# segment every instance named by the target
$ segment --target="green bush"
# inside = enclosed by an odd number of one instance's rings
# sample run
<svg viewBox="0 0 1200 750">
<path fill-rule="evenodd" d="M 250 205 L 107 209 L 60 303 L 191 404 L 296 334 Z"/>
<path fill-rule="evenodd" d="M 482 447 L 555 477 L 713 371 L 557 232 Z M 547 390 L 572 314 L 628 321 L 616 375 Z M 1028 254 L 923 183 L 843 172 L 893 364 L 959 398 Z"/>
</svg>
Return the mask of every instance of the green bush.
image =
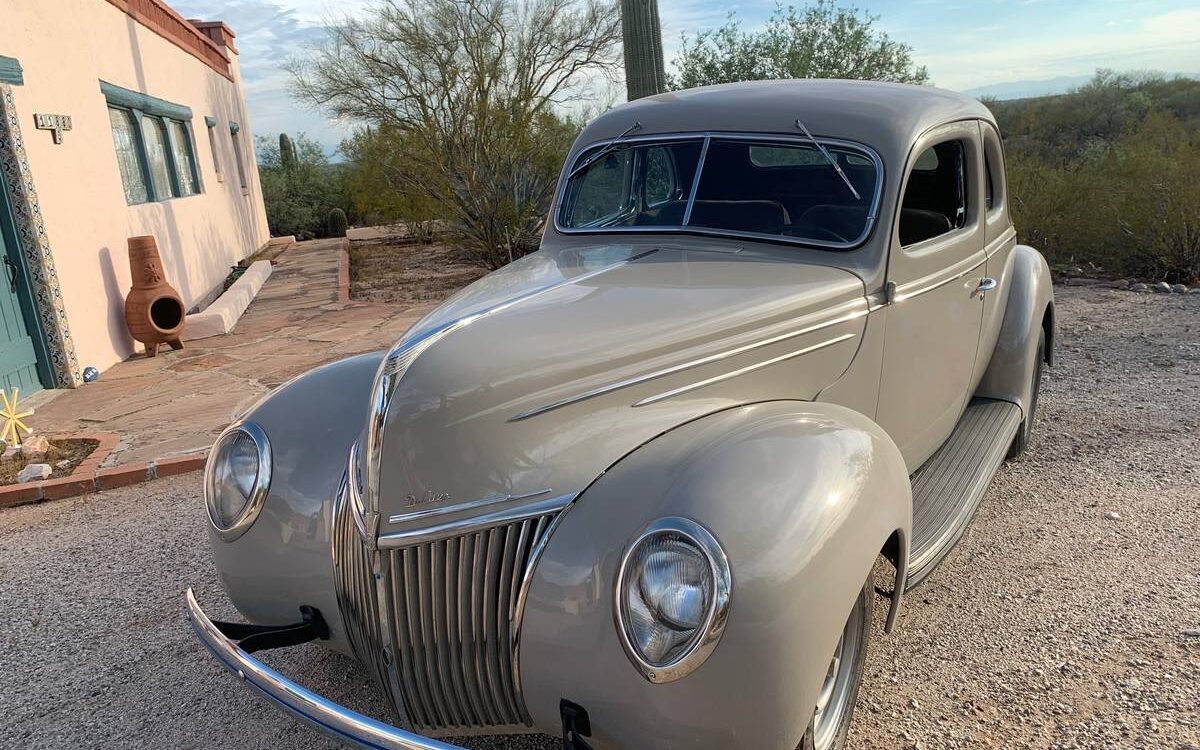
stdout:
<svg viewBox="0 0 1200 750">
<path fill-rule="evenodd" d="M 327 219 L 327 233 L 329 237 L 345 237 L 347 228 L 347 217 L 345 211 L 340 208 L 334 208 L 329 213 Z"/>
<path fill-rule="evenodd" d="M 320 145 L 301 133 L 294 139 L 257 137 L 257 161 L 269 229 L 274 236 L 293 235 L 302 240 L 326 236 L 330 211 L 336 207 L 346 211 L 350 206 L 344 179 L 345 165 L 329 163 Z"/>
<path fill-rule="evenodd" d="M 1189 284 L 1200 283 L 1200 130 L 1200 81 L 1149 74 L 1120 74 L 1101 70 L 1090 83 L 1067 95 L 1006 102 L 990 102 L 1005 139 L 1012 214 L 1020 239 L 1044 252 L 1053 267 L 1084 267 L 1089 275 L 1127 276 Z"/>
</svg>

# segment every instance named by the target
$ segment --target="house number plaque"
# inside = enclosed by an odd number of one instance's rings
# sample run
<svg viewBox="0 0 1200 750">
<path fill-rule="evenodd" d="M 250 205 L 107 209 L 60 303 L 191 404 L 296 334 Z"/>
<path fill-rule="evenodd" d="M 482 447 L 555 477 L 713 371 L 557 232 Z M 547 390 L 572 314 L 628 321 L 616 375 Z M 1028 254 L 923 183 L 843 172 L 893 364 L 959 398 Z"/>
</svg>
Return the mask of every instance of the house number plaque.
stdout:
<svg viewBox="0 0 1200 750">
<path fill-rule="evenodd" d="M 35 126 L 37 129 L 48 130 L 52 132 L 52 136 L 54 144 L 61 144 L 63 139 L 63 132 L 72 129 L 72 119 L 69 115 L 51 114 L 35 114 Z"/>
</svg>

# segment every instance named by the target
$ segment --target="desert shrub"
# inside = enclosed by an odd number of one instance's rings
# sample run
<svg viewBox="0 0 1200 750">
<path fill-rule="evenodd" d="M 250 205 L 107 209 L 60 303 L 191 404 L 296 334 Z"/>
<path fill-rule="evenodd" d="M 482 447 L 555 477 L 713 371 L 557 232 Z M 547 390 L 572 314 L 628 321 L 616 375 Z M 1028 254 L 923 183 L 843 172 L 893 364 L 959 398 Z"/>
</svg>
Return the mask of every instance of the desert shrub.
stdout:
<svg viewBox="0 0 1200 750">
<path fill-rule="evenodd" d="M 257 159 L 269 229 L 274 236 L 295 235 L 299 240 L 327 236 L 327 217 L 333 208 L 349 209 L 349 201 L 346 197 L 342 165 L 330 164 L 320 145 L 301 133 L 295 139 L 262 137 L 257 138 Z"/>
<path fill-rule="evenodd" d="M 990 102 L 1005 141 L 1012 212 L 1020 239 L 1043 251 L 1053 266 L 1083 266 L 1091 273 L 1132 276 L 1192 284 L 1200 282 L 1200 118 L 1200 81 L 1144 73 L 1124 74 L 1101 70 L 1090 83 L 1067 95 L 1009 102 Z"/>
</svg>

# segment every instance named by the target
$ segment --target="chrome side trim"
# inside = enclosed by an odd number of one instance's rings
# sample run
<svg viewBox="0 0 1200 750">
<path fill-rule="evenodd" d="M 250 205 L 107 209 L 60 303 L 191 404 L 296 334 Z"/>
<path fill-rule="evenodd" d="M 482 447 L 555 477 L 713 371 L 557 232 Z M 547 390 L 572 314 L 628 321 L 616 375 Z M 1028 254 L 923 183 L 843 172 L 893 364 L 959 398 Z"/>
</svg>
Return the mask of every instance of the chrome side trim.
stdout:
<svg viewBox="0 0 1200 750">
<path fill-rule="evenodd" d="M 236 675 L 254 691 L 274 704 L 336 740 L 371 750 L 464 750 L 462 748 L 391 726 L 338 705 L 292 681 L 246 653 L 220 632 L 199 605 L 190 587 L 186 592 L 187 616 L 198 638 L 227 670 Z"/>
<path fill-rule="evenodd" d="M 430 543 L 445 538 L 485 530 L 500 525 L 559 511 L 567 505 L 575 498 L 577 493 L 569 493 L 538 501 L 418 529 L 397 531 L 381 534 L 378 538 L 379 549 L 395 549 Z"/>
<path fill-rule="evenodd" d="M 705 661 L 715 648 L 723 633 L 729 614 L 732 582 L 728 560 L 719 543 L 707 529 L 694 521 L 680 517 L 665 517 L 653 522 L 627 546 L 622 555 L 614 591 L 614 621 L 623 647 L 630 660 L 646 679 L 653 683 L 660 684 L 680 679 L 693 671 Z M 658 664 L 647 661 L 629 637 L 626 625 L 627 610 L 623 594 L 628 573 L 628 564 L 633 552 L 649 538 L 665 534 L 677 534 L 690 540 L 707 559 L 713 579 L 713 598 L 703 625 L 685 651 L 670 663 Z"/>
<path fill-rule="evenodd" d="M 870 310 L 869 306 L 864 306 L 862 299 L 856 299 L 842 306 L 848 308 L 855 308 L 850 312 L 828 320 L 761 340 L 674 365 L 599 386 L 517 414 L 510 418 L 508 422 L 516 422 L 608 393 L 722 360 L 764 347 L 811 333 L 865 316 Z"/>
<path fill-rule="evenodd" d="M 655 403 L 685 393 L 736 377 L 797 357 L 819 350 L 854 337 L 855 333 L 847 333 L 840 336 L 785 354 L 775 357 L 741 368 L 644 398 L 634 403 L 634 408 Z"/>
<path fill-rule="evenodd" d="M 958 272 L 944 278 L 931 282 L 926 282 L 927 277 L 903 284 L 897 290 L 892 302 L 901 302 L 935 290 L 941 287 L 967 276 L 986 262 L 986 256 L 979 252 L 973 254 L 968 258 L 960 262 L 963 267 Z"/>
<path fill-rule="evenodd" d="M 256 423 L 249 421 L 238 421 L 226 428 L 216 439 L 205 463 L 203 492 L 205 496 L 205 505 L 211 525 L 220 539 L 226 543 L 234 541 L 244 534 L 255 522 L 265 503 L 271 484 L 273 461 L 270 443 L 265 431 Z M 239 432 L 244 433 L 254 442 L 258 457 L 255 480 L 250 496 L 237 519 L 227 527 L 221 526 L 214 512 L 211 499 L 214 491 L 215 467 L 224 443 Z"/>
<path fill-rule="evenodd" d="M 545 488 L 537 491 L 519 494 L 509 494 L 505 495 L 497 494 L 477 499 L 431 509 L 395 514 L 389 517 L 388 522 L 392 524 L 449 514 L 501 503 L 529 499 L 552 493 L 552 488 Z"/>
</svg>

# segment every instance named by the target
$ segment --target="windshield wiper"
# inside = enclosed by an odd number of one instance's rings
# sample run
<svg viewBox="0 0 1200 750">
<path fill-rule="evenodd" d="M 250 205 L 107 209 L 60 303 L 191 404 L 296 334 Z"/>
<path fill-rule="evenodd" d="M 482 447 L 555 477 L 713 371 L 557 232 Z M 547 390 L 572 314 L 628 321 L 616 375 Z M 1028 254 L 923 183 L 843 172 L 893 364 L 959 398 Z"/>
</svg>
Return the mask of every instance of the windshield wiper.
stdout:
<svg viewBox="0 0 1200 750">
<path fill-rule="evenodd" d="M 860 195 L 835 159 L 822 144 L 817 141 L 800 119 L 796 119 L 795 123 L 804 133 L 809 140 L 814 144 L 837 173 L 850 191 L 856 199 L 861 201 Z"/>
<path fill-rule="evenodd" d="M 625 130 L 596 153 L 570 172 L 567 179 L 570 179 L 586 169 L 594 163 L 619 147 L 621 141 L 631 132 L 642 127 L 640 121 L 635 121 L 635 123 Z"/>
</svg>

